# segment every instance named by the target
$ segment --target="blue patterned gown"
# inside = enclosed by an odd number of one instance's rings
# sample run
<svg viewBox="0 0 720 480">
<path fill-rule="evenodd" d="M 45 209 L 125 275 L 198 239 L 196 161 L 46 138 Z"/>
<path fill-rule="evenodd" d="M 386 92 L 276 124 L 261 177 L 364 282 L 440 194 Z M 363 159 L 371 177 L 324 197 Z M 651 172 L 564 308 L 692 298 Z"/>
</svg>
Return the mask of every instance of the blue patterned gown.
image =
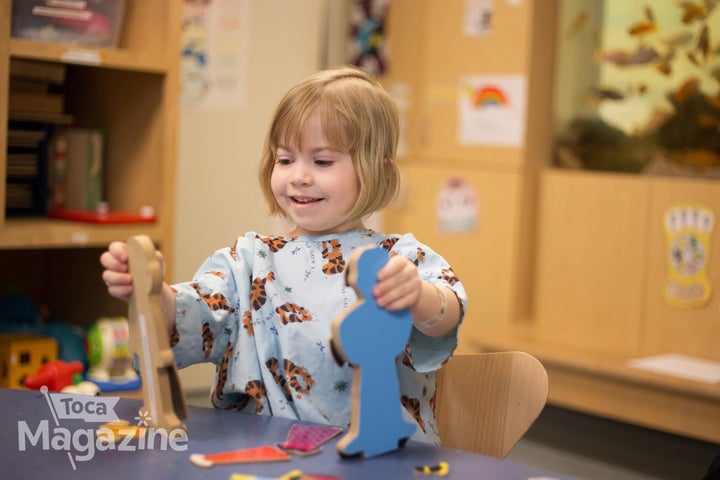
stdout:
<svg viewBox="0 0 720 480">
<path fill-rule="evenodd" d="M 410 235 L 384 235 L 368 229 L 333 235 L 291 238 L 261 236 L 251 231 L 238 238 L 233 248 L 220 249 L 207 259 L 190 282 L 173 285 L 176 295 L 176 328 L 170 340 L 179 368 L 201 362 L 212 362 L 218 367 L 210 398 L 215 406 L 345 427 L 349 425 L 352 367 L 337 365 L 330 348 L 331 323 L 338 313 L 357 299 L 355 291 L 344 282 L 345 261 L 356 248 L 367 245 L 382 246 L 393 255 L 403 255 L 415 263 L 422 279 L 452 289 L 461 302 L 464 313 L 467 299 L 464 289 L 445 259 Z M 439 443 L 434 413 L 435 371 L 448 359 L 457 345 L 457 329 L 443 338 L 431 338 L 413 328 L 404 353 L 398 356 L 397 364 L 403 413 L 419 426 L 412 438 Z"/>
</svg>

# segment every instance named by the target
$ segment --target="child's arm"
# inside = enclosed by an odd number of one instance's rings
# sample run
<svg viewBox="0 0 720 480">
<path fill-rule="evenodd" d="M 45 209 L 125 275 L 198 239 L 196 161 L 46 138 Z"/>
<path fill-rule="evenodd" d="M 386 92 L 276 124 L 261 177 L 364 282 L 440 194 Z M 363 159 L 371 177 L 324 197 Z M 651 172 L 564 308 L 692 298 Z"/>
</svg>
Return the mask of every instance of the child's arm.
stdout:
<svg viewBox="0 0 720 480">
<path fill-rule="evenodd" d="M 434 285 L 420 279 L 416 267 L 409 259 L 394 255 L 378 273 L 378 282 L 373 291 L 377 304 L 389 310 L 410 309 L 415 327 L 427 335 L 433 337 L 438 337 L 446 335 L 458 325 L 460 318 L 460 305 L 454 293 L 447 288 Z"/>
<path fill-rule="evenodd" d="M 129 303 L 132 292 L 132 277 L 129 272 L 128 261 L 128 257 L 125 243 L 121 242 L 114 242 L 109 245 L 108 250 L 101 255 L 100 262 L 105 269 L 102 274 L 102 278 L 108 289 L 108 293 L 112 296 Z M 161 295 L 164 317 L 168 332 L 171 332 L 175 327 L 175 297 L 171 288 L 163 281 Z M 163 262 L 162 254 L 158 250 L 157 254 L 162 264 Z"/>
</svg>

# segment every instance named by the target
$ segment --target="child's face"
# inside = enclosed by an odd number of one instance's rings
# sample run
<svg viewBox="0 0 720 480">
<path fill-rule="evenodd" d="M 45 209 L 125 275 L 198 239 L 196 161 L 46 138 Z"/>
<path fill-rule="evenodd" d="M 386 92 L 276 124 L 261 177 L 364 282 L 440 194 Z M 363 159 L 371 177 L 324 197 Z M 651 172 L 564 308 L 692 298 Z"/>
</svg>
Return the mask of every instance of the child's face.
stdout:
<svg viewBox="0 0 720 480">
<path fill-rule="evenodd" d="M 363 227 L 360 219 L 348 220 L 348 215 L 351 211 L 359 194 L 359 184 L 350 154 L 346 152 L 338 152 L 330 147 L 323 130 L 319 114 L 315 112 L 307 119 L 302 132 L 302 150 L 296 145 L 280 145 L 277 150 L 277 158 L 271 177 L 271 187 L 276 200 L 282 209 L 296 226 L 291 236 L 339 233 Z"/>
</svg>

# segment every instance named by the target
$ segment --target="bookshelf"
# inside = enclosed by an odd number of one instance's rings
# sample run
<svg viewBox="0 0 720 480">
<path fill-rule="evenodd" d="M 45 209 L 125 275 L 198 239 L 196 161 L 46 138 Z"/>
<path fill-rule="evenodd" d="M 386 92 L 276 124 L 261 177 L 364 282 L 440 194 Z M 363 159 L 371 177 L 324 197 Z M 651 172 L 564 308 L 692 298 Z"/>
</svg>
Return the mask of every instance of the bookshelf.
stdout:
<svg viewBox="0 0 720 480">
<path fill-rule="evenodd" d="M 106 133 L 105 156 L 105 199 L 113 210 L 137 212 L 144 206 L 153 206 L 156 217 L 155 223 L 98 224 L 51 219 L 41 215 L 16 216 L 6 214 L 7 183 L 8 111 L 0 107 L 0 203 L 0 266 L 4 278 L 0 282 L 0 295 L 10 287 L 40 292 L 51 310 L 63 319 L 82 324 L 94 322 L 98 316 L 124 314 L 126 307 L 107 295 L 100 280 L 99 255 L 109 242 L 147 233 L 161 248 L 166 258 L 172 257 L 179 80 L 179 50 L 182 16 L 182 0 L 126 0 L 125 9 L 118 48 L 97 49 L 65 44 L 39 42 L 11 37 L 11 1 L 0 2 L 0 105 L 7 106 L 9 100 L 11 59 L 27 60 L 66 65 L 66 76 L 63 88 L 65 112 L 72 115 L 75 127 L 104 128 Z M 67 300 L 81 294 L 87 301 Z"/>
</svg>

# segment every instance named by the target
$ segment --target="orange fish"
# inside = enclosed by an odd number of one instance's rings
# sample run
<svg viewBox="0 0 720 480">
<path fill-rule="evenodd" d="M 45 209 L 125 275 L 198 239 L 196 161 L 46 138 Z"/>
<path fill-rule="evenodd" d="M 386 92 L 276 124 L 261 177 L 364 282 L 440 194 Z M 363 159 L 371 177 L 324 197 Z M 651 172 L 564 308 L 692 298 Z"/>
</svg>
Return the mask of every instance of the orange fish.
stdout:
<svg viewBox="0 0 720 480">
<path fill-rule="evenodd" d="M 633 52 L 626 52 L 621 50 L 617 50 L 598 54 L 598 60 L 614 64 L 618 66 L 624 66 L 646 64 L 654 61 L 659 58 L 659 54 L 654 48 L 646 46 L 642 46 Z"/>
<path fill-rule="evenodd" d="M 708 58 L 709 50 L 709 30 L 707 25 L 705 25 L 702 30 L 698 39 L 697 45 L 697 49 L 702 55 L 705 60 L 709 59 Z"/>
<path fill-rule="evenodd" d="M 681 104 L 697 94 L 699 90 L 699 80 L 696 78 L 690 78 L 677 89 L 672 95 L 679 105 Z"/>
<path fill-rule="evenodd" d="M 583 11 L 578 14 L 573 21 L 566 30 L 565 34 L 568 38 L 572 38 L 586 26 L 590 17 L 587 12 Z"/>
<path fill-rule="evenodd" d="M 691 23 L 695 20 L 704 20 L 707 15 L 707 9 L 705 5 L 698 5 L 692 2 L 688 1 L 684 1 L 679 4 L 683 11 L 682 16 L 682 22 L 685 24 Z"/>
<path fill-rule="evenodd" d="M 661 73 L 666 76 L 671 74 L 672 72 L 672 67 L 670 63 L 666 62 L 662 62 L 656 65 L 655 64 L 655 68 Z"/>
<path fill-rule="evenodd" d="M 642 21 L 635 24 L 628 29 L 628 33 L 633 36 L 639 36 L 643 35 L 657 31 L 657 26 L 654 22 L 650 21 Z"/>
</svg>

